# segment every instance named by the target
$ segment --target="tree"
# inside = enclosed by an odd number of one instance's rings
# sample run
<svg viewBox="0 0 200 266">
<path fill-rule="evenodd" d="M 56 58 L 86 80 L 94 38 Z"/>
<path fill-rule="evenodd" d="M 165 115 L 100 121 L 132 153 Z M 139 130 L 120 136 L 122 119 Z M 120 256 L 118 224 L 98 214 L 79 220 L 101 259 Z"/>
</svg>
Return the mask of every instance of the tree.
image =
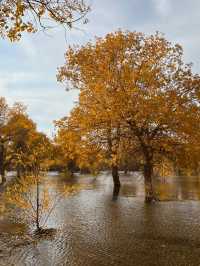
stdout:
<svg viewBox="0 0 200 266">
<path fill-rule="evenodd" d="M 17 171 L 17 176 L 19 177 L 22 175 L 28 175 L 31 173 L 39 173 L 41 169 L 47 169 L 52 164 L 53 158 L 52 159 L 53 144 L 45 134 L 37 131 L 36 124 L 29 117 L 26 111 L 26 107 L 21 103 L 14 103 L 13 106 L 8 106 L 4 97 L 0 98 L 0 173 L 3 184 L 6 180 L 5 175 L 5 171 L 11 169 Z"/>
<path fill-rule="evenodd" d="M 15 103 L 12 107 L 8 106 L 4 98 L 0 98 L 0 114 L 1 118 L 0 133 L 0 172 L 3 184 L 6 180 L 5 176 L 5 172 L 10 164 L 10 163 L 14 161 L 14 156 L 16 159 L 20 150 L 25 152 L 26 149 L 25 144 L 27 140 L 28 132 L 31 130 L 35 129 L 35 124 L 29 119 L 27 115 L 25 106 L 20 103 Z"/>
<path fill-rule="evenodd" d="M 9 185 L 4 193 L 4 201 L 12 206 L 16 207 L 21 211 L 22 211 L 24 215 L 24 219 L 27 219 L 29 223 L 33 224 L 35 228 L 37 233 L 41 233 L 45 226 L 50 216 L 59 203 L 62 198 L 71 195 L 81 189 L 76 185 L 64 186 L 61 192 L 54 191 L 52 194 L 52 186 L 46 185 L 42 174 L 39 175 L 29 175 L 25 177 L 20 177 L 16 182 Z"/>
<path fill-rule="evenodd" d="M 60 25 L 71 28 L 75 22 L 79 21 L 84 19 L 89 10 L 89 6 L 82 0 L 56 0 L 58 1 L 50 0 L 0 0 L 0 34 L 2 37 L 6 37 L 12 41 L 20 40 L 22 32 L 35 33 L 39 27 L 44 30 L 51 28 L 56 25 Z M 86 18 L 83 22 L 87 22 Z"/>
<path fill-rule="evenodd" d="M 78 166 L 81 171 L 88 170 L 93 173 L 97 173 L 102 164 L 103 156 L 100 148 L 98 146 L 87 133 L 88 132 L 84 131 L 83 125 L 80 121 L 80 112 L 79 108 L 74 108 L 71 112 L 70 117 L 65 117 L 58 121 L 56 121 L 57 133 L 55 141 L 59 148 L 62 154 L 65 165 L 68 165 L 72 161 Z"/>
<path fill-rule="evenodd" d="M 142 163 L 145 182 L 146 202 L 150 202 L 155 199 L 153 188 L 153 169 L 156 162 L 160 161 L 160 158 L 171 155 L 176 155 L 177 150 L 182 153 L 187 144 L 191 143 L 192 137 L 196 131 L 199 132 L 199 123 L 192 123 L 192 121 L 199 121 L 199 106 L 195 99 L 194 92 L 198 91 L 200 82 L 198 76 L 192 74 L 191 65 L 184 64 L 182 56 L 184 52 L 179 44 L 173 45 L 169 42 L 159 33 L 149 36 L 135 32 L 119 32 L 109 34 L 104 38 L 98 38 L 95 43 L 89 43 L 84 46 L 78 47 L 70 47 L 66 54 L 66 62 L 64 66 L 59 69 L 58 80 L 65 83 L 67 87 L 71 86 L 80 89 L 80 95 L 79 104 L 84 110 L 89 110 L 92 112 L 85 112 L 85 117 L 81 118 L 89 120 L 99 128 L 106 129 L 104 121 L 109 121 L 111 128 L 111 132 L 119 132 L 118 141 L 122 138 L 130 139 L 135 150 L 140 154 Z M 81 97 L 87 97 L 83 104 Z M 92 129 L 89 133 L 94 134 Z"/>
<path fill-rule="evenodd" d="M 76 189 L 75 186 L 67 187 L 67 186 L 63 189 L 63 193 L 55 193 L 53 201 L 50 196 L 50 188 L 44 185 L 44 178 L 51 162 L 52 150 L 52 144 L 45 134 L 38 132 L 34 123 L 30 120 L 26 114 L 20 111 L 16 112 L 16 107 L 9 122 L 9 128 L 13 134 L 11 136 L 12 144 L 11 148 L 12 158 L 11 162 L 13 166 L 17 168 L 18 173 L 17 178 L 15 183 L 11 184 L 6 191 L 4 196 L 6 201 L 7 202 L 20 208 L 24 213 L 27 219 L 31 220 L 35 226 L 38 233 L 40 233 L 42 229 L 45 225 L 50 215 L 55 208 L 62 196 L 74 193 Z"/>
<path fill-rule="evenodd" d="M 5 98 L 1 97 L 0 100 L 0 167 L 1 183 L 3 183 L 6 181 L 5 176 L 6 160 L 7 152 L 7 148 L 9 139 L 7 135 L 6 126 L 8 118 L 9 108 L 6 102 Z"/>
<path fill-rule="evenodd" d="M 9 136 L 10 144 L 10 162 L 12 163 L 12 167 L 16 168 L 18 178 L 21 174 L 25 173 L 26 167 L 26 162 L 29 152 L 30 147 L 29 146 L 32 140 L 32 137 L 36 131 L 36 126 L 34 122 L 29 118 L 26 112 L 26 107 L 21 104 L 18 103 L 13 106 L 10 110 L 10 114 L 9 119 L 7 123 L 7 136 Z"/>
</svg>

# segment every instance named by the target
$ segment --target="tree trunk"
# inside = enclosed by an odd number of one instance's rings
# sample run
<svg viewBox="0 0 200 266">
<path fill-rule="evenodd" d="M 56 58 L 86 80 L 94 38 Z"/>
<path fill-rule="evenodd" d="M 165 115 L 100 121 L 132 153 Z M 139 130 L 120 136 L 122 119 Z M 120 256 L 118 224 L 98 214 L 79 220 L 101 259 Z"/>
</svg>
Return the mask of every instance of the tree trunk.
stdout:
<svg viewBox="0 0 200 266">
<path fill-rule="evenodd" d="M 124 170 L 124 174 L 127 175 L 128 173 L 128 168 L 125 168 Z"/>
<path fill-rule="evenodd" d="M 154 194 L 152 181 L 153 167 L 152 163 L 150 161 L 146 161 L 146 162 L 144 166 L 144 172 L 145 188 L 145 201 L 146 203 L 150 203 L 155 200 Z"/>
<path fill-rule="evenodd" d="M 1 144 L 0 151 L 0 170 L 1 180 L 1 184 L 5 183 L 6 182 L 5 173 L 5 149 L 3 144 Z"/>
<path fill-rule="evenodd" d="M 115 201 L 118 197 L 120 189 L 121 184 L 120 182 L 118 170 L 118 166 L 114 165 L 112 165 L 112 174 L 114 186 L 113 191 L 113 198 Z"/>
<path fill-rule="evenodd" d="M 40 229 L 39 214 L 39 210 L 40 204 L 39 200 L 40 202 L 39 191 L 39 182 L 37 179 L 36 187 L 37 191 L 36 192 L 36 223 L 37 231 L 40 231 L 41 227 Z"/>
<path fill-rule="evenodd" d="M 17 166 L 17 170 L 16 168 L 17 172 L 17 176 L 19 179 L 21 175 L 21 171 L 20 166 Z"/>
<path fill-rule="evenodd" d="M 4 166 L 1 166 L 0 172 L 2 180 L 2 184 L 4 184 L 6 181 L 5 173 L 5 169 Z"/>
</svg>

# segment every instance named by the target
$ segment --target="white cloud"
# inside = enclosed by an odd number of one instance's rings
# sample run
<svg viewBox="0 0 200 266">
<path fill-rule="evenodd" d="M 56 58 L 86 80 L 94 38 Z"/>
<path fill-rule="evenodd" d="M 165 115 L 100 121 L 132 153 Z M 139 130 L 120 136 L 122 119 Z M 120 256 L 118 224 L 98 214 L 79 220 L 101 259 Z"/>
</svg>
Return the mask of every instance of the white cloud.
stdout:
<svg viewBox="0 0 200 266">
<path fill-rule="evenodd" d="M 40 33 L 33 35 L 26 36 L 21 42 L 14 44 L 4 41 L 0 41 L 0 95 L 6 97 L 10 103 L 17 101 L 22 101 L 29 106 L 28 110 L 32 118 L 38 123 L 39 129 L 49 132 L 52 128 L 52 120 L 57 119 L 67 114 L 73 106 L 73 102 L 76 97 L 76 92 L 67 93 L 56 81 L 56 69 L 64 63 L 64 54 L 69 44 L 83 44 L 90 40 L 94 40 L 94 36 L 102 36 L 111 31 L 114 31 L 120 28 L 126 30 L 136 30 L 145 32 L 146 34 L 153 33 L 157 30 L 166 33 L 166 38 L 173 42 L 177 42 L 183 45 L 186 60 L 195 62 L 195 70 L 200 72 L 200 58 L 198 58 L 200 42 L 199 30 L 200 24 L 199 16 L 200 4 L 200 0 L 194 0 L 190 1 L 186 0 L 126 0 L 122 1 L 110 0 L 93 0 L 92 11 L 89 17 L 90 21 L 88 25 L 79 26 L 80 30 L 69 31 L 66 36 L 67 41 L 65 41 L 64 31 L 60 30 L 50 37 Z"/>
</svg>

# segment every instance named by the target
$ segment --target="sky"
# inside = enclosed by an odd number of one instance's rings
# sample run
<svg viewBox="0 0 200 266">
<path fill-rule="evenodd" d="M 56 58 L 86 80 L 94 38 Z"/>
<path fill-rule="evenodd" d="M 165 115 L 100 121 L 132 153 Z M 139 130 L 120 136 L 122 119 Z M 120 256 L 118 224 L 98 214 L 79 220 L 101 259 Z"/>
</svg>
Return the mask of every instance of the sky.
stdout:
<svg viewBox="0 0 200 266">
<path fill-rule="evenodd" d="M 108 32 L 113 32 L 119 29 L 124 30 L 143 32 L 148 35 L 158 31 L 164 33 L 166 38 L 173 43 L 178 43 L 182 45 L 184 50 L 184 60 L 188 63 L 193 62 L 193 68 L 194 72 L 200 72 L 200 0 L 90 0 L 91 7 L 91 11 L 88 16 L 90 22 L 85 25 L 76 25 L 75 29 L 67 31 L 66 37 L 62 29 L 58 29 L 53 33 L 49 32 L 48 35 L 41 32 L 25 35 L 21 41 L 16 43 L 11 43 L 7 40 L 0 40 L 0 95 L 6 98 L 8 103 L 12 104 L 17 101 L 23 102 L 27 107 L 28 113 L 33 120 L 37 123 L 39 130 L 44 132 L 50 136 L 54 134 L 54 128 L 53 121 L 58 119 L 68 114 L 73 107 L 74 103 L 77 100 L 78 94 L 77 90 L 66 91 L 63 85 L 57 82 L 56 77 L 58 67 L 63 65 L 64 61 L 64 55 L 69 45 L 84 44 L 90 41 L 94 41 L 95 36 L 104 37 Z"/>
</svg>

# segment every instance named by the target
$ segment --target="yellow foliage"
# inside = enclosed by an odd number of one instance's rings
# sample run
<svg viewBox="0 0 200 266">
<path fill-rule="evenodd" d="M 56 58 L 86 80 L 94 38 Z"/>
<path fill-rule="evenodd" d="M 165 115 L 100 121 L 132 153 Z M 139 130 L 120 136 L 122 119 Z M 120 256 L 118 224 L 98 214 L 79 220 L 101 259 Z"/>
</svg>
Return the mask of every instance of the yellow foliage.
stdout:
<svg viewBox="0 0 200 266">
<path fill-rule="evenodd" d="M 97 38 L 95 43 L 91 42 L 83 46 L 77 47 L 70 47 L 66 53 L 66 64 L 60 68 L 58 74 L 58 81 L 63 82 L 67 87 L 72 86 L 80 90 L 80 94 L 78 104 L 71 113 L 66 123 L 73 123 L 72 131 L 78 134 L 80 142 L 88 141 L 91 152 L 93 147 L 97 147 L 98 153 L 93 155 L 97 158 L 97 154 L 102 153 L 105 160 L 109 159 L 111 164 L 118 164 L 122 153 L 122 142 L 127 141 L 132 150 L 140 157 L 142 162 L 151 166 L 159 162 L 161 157 L 166 156 L 173 160 L 180 155 L 182 151 L 196 139 L 200 131 L 200 110 L 198 102 L 198 93 L 200 86 L 200 76 L 192 74 L 191 65 L 183 63 L 183 51 L 180 45 L 173 45 L 164 38 L 162 34 L 158 33 L 149 36 L 136 32 L 124 32 L 120 31 L 108 34 L 105 38 Z M 84 161 L 84 151 L 87 155 L 87 145 L 82 144 L 82 155 L 79 155 L 81 165 Z M 72 139 L 69 134 L 63 141 L 63 145 L 70 142 Z M 58 134 L 62 140 L 62 128 Z M 71 152 L 78 151 L 72 146 Z M 199 143 L 196 142 L 199 151 Z"/>
<path fill-rule="evenodd" d="M 53 24 L 59 24 L 67 27 L 71 27 L 76 21 L 84 18 L 89 11 L 89 7 L 81 0 L 56 0 L 58 1 L 50 0 L 46 1 L 42 0 L 34 0 L 30 1 L 26 0 L 0 0 L 0 35 L 4 37 L 8 37 L 11 41 L 15 41 L 20 39 L 23 32 L 33 33 L 37 31 L 38 27 L 42 28 L 44 30 L 50 28 L 52 28 Z M 48 23 L 50 19 L 52 23 Z M 86 20 L 83 21 L 86 22 Z"/>
<path fill-rule="evenodd" d="M 30 220 L 35 223 L 37 221 L 39 222 L 40 226 L 44 226 L 46 223 L 51 213 L 56 207 L 60 200 L 64 197 L 72 195 L 78 192 L 81 188 L 81 186 L 75 185 L 65 185 L 60 192 L 54 191 L 54 189 L 52 193 L 52 188 L 49 183 L 45 184 L 44 176 L 40 176 L 30 175 L 31 176 L 22 177 L 8 187 L 4 193 L 3 198 L 5 203 L 16 207 L 21 209 L 24 213 L 26 218 Z"/>
</svg>

